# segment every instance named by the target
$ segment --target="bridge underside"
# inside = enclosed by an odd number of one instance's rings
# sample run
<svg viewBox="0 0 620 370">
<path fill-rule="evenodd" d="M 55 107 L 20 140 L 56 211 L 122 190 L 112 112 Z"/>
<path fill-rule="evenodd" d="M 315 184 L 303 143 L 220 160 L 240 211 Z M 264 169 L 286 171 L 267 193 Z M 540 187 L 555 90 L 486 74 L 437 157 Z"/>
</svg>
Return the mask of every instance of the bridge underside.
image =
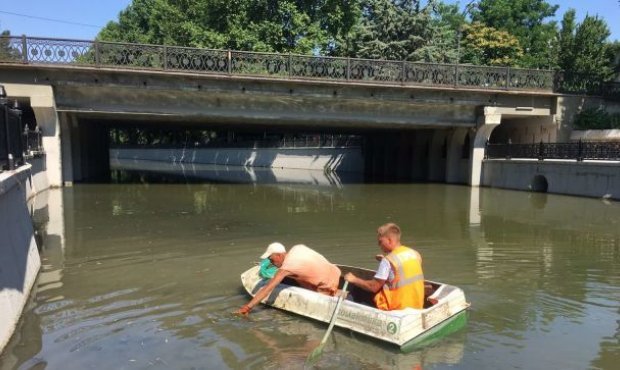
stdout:
<svg viewBox="0 0 620 370">
<path fill-rule="evenodd" d="M 178 126 L 204 129 L 305 131 L 357 134 L 363 137 L 366 172 L 388 178 L 418 181 L 439 181 L 476 184 L 472 168 L 481 158 L 475 149 L 483 147 L 494 128 L 502 123 L 496 138 L 518 140 L 543 137 L 543 127 L 551 134 L 556 126 L 553 120 L 557 98 L 552 94 L 478 90 L 437 89 L 428 87 L 394 86 L 241 77 L 106 69 L 27 66 L 14 65 L 0 68 L 0 83 L 6 84 L 9 95 L 30 104 L 43 133 L 48 136 L 48 156 L 63 157 L 58 183 L 88 178 L 108 168 L 108 129 L 113 126 L 124 125 L 173 127 Z"/>
</svg>

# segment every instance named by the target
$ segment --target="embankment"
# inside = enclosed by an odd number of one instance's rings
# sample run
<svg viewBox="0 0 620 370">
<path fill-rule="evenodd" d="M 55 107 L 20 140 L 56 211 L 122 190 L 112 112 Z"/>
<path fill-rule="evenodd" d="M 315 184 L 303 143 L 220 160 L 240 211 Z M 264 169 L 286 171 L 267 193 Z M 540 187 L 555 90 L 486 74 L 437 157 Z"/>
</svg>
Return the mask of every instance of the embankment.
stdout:
<svg viewBox="0 0 620 370">
<path fill-rule="evenodd" d="M 28 201 L 37 193 L 48 188 L 44 165 L 44 159 L 38 158 L 31 163 L 24 165 L 13 171 L 0 172 L 0 353 L 4 349 L 15 329 L 37 276 L 41 264 L 36 242 Z"/>
</svg>

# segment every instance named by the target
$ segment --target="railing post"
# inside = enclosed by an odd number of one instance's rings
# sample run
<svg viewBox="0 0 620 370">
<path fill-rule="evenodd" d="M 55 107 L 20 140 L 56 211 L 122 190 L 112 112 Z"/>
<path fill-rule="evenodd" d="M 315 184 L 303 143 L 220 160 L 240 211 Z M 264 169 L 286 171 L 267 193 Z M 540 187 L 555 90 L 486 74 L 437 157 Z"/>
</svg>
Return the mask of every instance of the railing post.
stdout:
<svg viewBox="0 0 620 370">
<path fill-rule="evenodd" d="M 168 57 L 167 56 L 168 54 L 167 49 L 167 45 L 164 44 L 163 46 L 162 65 L 163 63 L 162 68 L 163 70 L 167 70 L 167 61 Z"/>
<path fill-rule="evenodd" d="M 351 68 L 350 59 L 351 58 L 347 57 L 346 78 L 348 82 L 349 79 L 350 81 L 351 72 Z"/>
<path fill-rule="evenodd" d="M 22 133 L 22 152 L 23 152 L 27 155 L 31 154 L 30 153 L 30 146 L 29 133 L 29 129 L 28 125 L 24 125 L 24 130 Z"/>
<path fill-rule="evenodd" d="M 36 145 L 36 151 L 40 153 L 41 151 L 42 153 L 42 140 L 41 131 L 38 125 L 36 126 L 35 127 L 35 137 L 37 142 Z"/>
<path fill-rule="evenodd" d="M 510 67 L 506 67 L 505 85 L 505 89 L 508 90 L 509 90 L 510 86 Z"/>
<path fill-rule="evenodd" d="M 25 35 L 22 35 L 22 60 L 24 64 L 28 64 L 28 54 L 27 39 Z"/>
<path fill-rule="evenodd" d="M 100 65 L 100 51 L 99 42 L 97 41 L 94 42 L 95 61 L 95 66 L 99 67 Z"/>
<path fill-rule="evenodd" d="M 578 143 L 578 148 L 577 161 L 583 161 L 583 143 L 581 138 Z"/>
<path fill-rule="evenodd" d="M 401 84 L 404 85 L 406 80 L 406 62 L 404 59 L 401 63 Z"/>
<path fill-rule="evenodd" d="M 292 77 L 292 57 L 290 52 L 289 51 L 288 58 L 288 76 L 290 80 Z"/>
<path fill-rule="evenodd" d="M 231 50 L 229 49 L 227 53 L 227 59 L 228 73 L 229 75 L 232 74 L 232 61 Z"/>
<path fill-rule="evenodd" d="M 5 140 L 7 157 L 6 157 L 8 169 L 9 171 L 14 169 L 14 162 L 15 158 L 13 154 L 12 141 L 11 142 L 12 137 L 11 132 L 9 112 L 9 103 L 7 99 L 3 99 L 3 97 L 0 97 L 0 104 L 3 105 L 4 114 L 5 134 Z"/>
<path fill-rule="evenodd" d="M 539 144 L 539 148 L 538 159 L 540 160 L 544 160 L 544 144 L 542 140 L 542 138 Z"/>
<path fill-rule="evenodd" d="M 459 78 L 460 80 L 459 71 L 459 66 L 458 61 L 456 65 L 455 63 L 455 78 L 454 85 L 456 88 L 459 84 Z"/>
</svg>

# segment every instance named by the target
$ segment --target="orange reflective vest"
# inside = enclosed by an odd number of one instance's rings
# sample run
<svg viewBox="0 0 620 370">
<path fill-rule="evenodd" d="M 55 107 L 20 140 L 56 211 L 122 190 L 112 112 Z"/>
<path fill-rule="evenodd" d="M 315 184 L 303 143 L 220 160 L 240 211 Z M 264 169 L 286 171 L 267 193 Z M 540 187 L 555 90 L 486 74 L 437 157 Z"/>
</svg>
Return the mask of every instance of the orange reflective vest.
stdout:
<svg viewBox="0 0 620 370">
<path fill-rule="evenodd" d="M 423 309 L 424 293 L 424 278 L 420 261 L 415 251 L 405 246 L 399 246 L 385 257 L 389 262 L 393 271 L 394 279 L 386 282 L 381 290 L 375 295 L 374 300 L 377 307 L 382 310 L 399 310 L 409 307 L 419 309 Z"/>
</svg>

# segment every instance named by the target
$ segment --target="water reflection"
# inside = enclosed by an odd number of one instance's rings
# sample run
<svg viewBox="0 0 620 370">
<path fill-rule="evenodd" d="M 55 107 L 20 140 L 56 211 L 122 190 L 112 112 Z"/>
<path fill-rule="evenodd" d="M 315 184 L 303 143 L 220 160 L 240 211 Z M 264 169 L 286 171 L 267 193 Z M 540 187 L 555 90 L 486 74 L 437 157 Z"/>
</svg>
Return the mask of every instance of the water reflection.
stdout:
<svg viewBox="0 0 620 370">
<path fill-rule="evenodd" d="M 173 162 L 160 162 L 141 160 L 111 158 L 112 181 L 116 183 L 155 183 L 170 182 L 177 183 L 181 182 L 186 183 L 216 182 L 221 183 L 296 184 L 307 184 L 321 186 L 333 186 L 340 187 L 342 183 L 358 183 L 362 181 L 363 175 L 357 172 L 332 172 L 290 168 L 230 166 Z"/>
<path fill-rule="evenodd" d="M 281 183 L 192 183 L 136 184 L 84 185 L 49 192 L 48 207 L 33 207 L 46 232 L 41 234 L 43 264 L 35 295 L 15 336 L 0 359 L 0 369 L 29 368 L 103 368 L 193 368 L 218 369 L 257 368 L 299 368 L 325 330 L 326 326 L 273 309 L 259 308 L 246 320 L 229 314 L 248 299 L 240 286 L 239 274 L 255 261 L 268 243 L 276 239 L 289 246 L 303 241 L 335 262 L 375 269 L 374 255 L 378 250 L 374 233 L 376 226 L 392 219 L 404 228 L 403 242 L 416 247 L 424 256 L 426 276 L 463 287 L 472 307 L 467 327 L 428 347 L 405 354 L 360 335 L 338 330 L 327 346 L 318 368 L 485 368 L 613 368 L 620 360 L 618 333 L 620 290 L 620 204 L 600 200 L 509 191 L 428 184 L 345 184 L 341 186 Z"/>
</svg>

